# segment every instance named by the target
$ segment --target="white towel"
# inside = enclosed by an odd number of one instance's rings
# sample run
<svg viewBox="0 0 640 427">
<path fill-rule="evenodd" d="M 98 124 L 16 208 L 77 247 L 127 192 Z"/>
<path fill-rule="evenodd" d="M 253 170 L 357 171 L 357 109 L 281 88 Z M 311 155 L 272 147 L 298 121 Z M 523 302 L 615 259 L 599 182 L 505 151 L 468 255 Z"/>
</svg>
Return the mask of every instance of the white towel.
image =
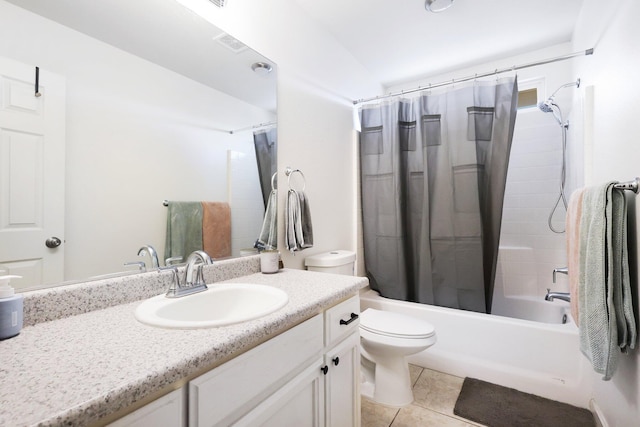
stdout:
<svg viewBox="0 0 640 427">
<path fill-rule="evenodd" d="M 290 189 L 287 195 L 285 210 L 285 245 L 290 252 L 302 250 L 313 246 L 313 235 L 309 203 L 304 192 Z"/>
<path fill-rule="evenodd" d="M 603 380 L 610 380 L 617 366 L 620 351 L 635 347 L 636 335 L 635 321 L 631 307 L 631 300 L 626 241 L 626 202 L 623 194 L 613 188 L 615 183 L 611 182 L 600 186 L 588 188 L 584 191 L 579 241 L 580 247 L 578 297 L 579 310 L 580 346 L 581 351 L 591 362 L 595 371 L 604 375 Z"/>
</svg>

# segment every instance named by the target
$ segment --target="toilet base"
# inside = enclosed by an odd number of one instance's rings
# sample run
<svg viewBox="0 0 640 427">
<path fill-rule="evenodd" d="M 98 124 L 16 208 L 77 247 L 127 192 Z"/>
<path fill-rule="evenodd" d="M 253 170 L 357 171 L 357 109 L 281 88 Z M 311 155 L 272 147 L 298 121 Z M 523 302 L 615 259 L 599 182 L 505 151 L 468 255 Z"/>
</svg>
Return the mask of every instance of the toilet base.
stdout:
<svg viewBox="0 0 640 427">
<path fill-rule="evenodd" d="M 374 382 L 369 381 L 365 376 L 361 385 L 361 394 L 365 397 L 377 403 L 393 407 L 403 407 L 412 403 L 414 399 L 412 390 L 408 365 L 404 357 L 392 357 L 388 358 L 380 357 L 376 357 L 374 378 Z"/>
</svg>

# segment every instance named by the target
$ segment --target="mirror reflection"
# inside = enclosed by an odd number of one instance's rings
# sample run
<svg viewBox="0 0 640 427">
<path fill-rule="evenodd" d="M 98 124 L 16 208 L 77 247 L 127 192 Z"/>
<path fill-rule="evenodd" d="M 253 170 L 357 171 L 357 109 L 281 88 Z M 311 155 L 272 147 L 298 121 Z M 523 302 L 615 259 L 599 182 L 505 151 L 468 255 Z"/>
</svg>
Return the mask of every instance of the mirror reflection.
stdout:
<svg viewBox="0 0 640 427">
<path fill-rule="evenodd" d="M 77 0 L 46 2 L 34 0 L 0 0 L 0 93 L 2 101 L 0 117 L 0 268 L 24 277 L 14 284 L 21 290 L 155 267 L 178 261 L 178 255 L 166 251 L 169 203 L 183 202 L 227 204 L 230 210 L 229 251 L 218 257 L 237 256 L 260 240 L 275 167 L 276 143 L 276 69 L 270 61 L 172 0 L 113 1 L 96 3 Z M 39 97 L 34 88 L 38 66 Z M 60 239 L 60 245 L 46 245 L 55 238 Z"/>
</svg>

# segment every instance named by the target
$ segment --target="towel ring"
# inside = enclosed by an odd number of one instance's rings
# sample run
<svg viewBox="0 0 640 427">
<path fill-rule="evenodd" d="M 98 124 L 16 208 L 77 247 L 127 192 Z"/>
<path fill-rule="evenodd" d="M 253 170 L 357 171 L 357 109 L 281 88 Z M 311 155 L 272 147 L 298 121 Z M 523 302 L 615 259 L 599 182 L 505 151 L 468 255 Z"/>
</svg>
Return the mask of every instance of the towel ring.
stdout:
<svg viewBox="0 0 640 427">
<path fill-rule="evenodd" d="M 288 177 L 288 183 L 289 189 L 292 189 L 296 191 L 304 191 L 306 187 L 306 180 L 303 173 L 298 169 L 293 169 L 290 167 L 285 168 L 285 173 Z M 300 174 L 302 176 L 303 184 L 302 189 L 298 190 L 293 189 L 292 185 L 291 184 L 291 176 L 296 172 Z"/>
<path fill-rule="evenodd" d="M 271 178 L 271 185 L 272 191 L 275 190 L 276 190 L 277 176 L 277 172 L 273 174 Z"/>
</svg>

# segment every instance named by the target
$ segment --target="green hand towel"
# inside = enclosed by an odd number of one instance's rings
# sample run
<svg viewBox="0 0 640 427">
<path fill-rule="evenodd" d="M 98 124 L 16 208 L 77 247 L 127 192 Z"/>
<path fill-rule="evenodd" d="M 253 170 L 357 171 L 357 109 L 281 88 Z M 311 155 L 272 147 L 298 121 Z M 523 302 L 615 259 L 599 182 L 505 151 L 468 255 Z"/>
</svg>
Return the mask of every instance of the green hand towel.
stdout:
<svg viewBox="0 0 640 427">
<path fill-rule="evenodd" d="M 202 226 L 203 210 L 201 202 L 168 202 L 165 250 L 165 259 L 171 257 L 182 256 L 184 261 L 194 251 L 203 249 Z"/>
</svg>

